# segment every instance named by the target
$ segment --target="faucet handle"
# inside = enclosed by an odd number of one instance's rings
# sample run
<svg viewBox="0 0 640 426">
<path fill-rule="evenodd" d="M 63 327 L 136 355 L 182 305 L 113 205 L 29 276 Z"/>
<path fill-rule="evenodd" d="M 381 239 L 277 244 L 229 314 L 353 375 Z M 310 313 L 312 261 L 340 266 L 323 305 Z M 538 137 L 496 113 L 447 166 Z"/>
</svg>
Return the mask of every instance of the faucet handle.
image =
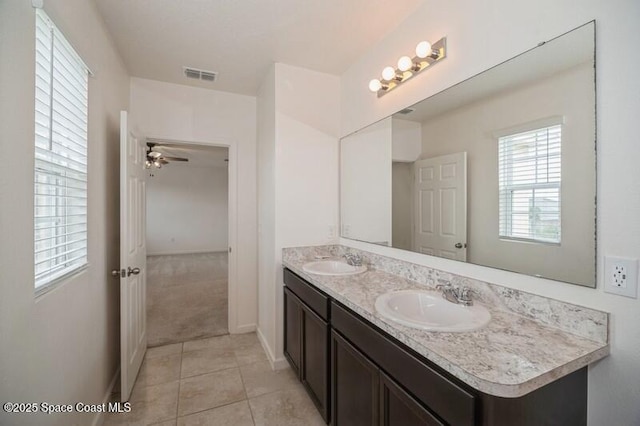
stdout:
<svg viewBox="0 0 640 426">
<path fill-rule="evenodd" d="M 472 304 L 472 299 L 471 297 L 474 292 L 472 289 L 466 286 L 464 286 L 459 289 L 459 294 L 458 298 L 461 302 L 466 303 Z"/>
<path fill-rule="evenodd" d="M 438 290 L 443 290 L 450 289 L 453 287 L 451 283 L 449 282 L 447 282 L 443 284 L 438 284 L 434 287 Z"/>
<path fill-rule="evenodd" d="M 362 257 L 358 254 L 350 253 L 345 253 L 343 257 L 345 257 L 347 261 L 347 263 L 353 266 L 361 266 L 363 261 Z"/>
</svg>

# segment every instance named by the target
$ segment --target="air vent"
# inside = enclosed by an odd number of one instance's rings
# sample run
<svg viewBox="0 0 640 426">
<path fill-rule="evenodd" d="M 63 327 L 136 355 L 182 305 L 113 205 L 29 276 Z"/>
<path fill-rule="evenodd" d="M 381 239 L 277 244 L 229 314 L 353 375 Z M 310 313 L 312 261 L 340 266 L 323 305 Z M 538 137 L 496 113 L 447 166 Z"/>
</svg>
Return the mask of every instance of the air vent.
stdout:
<svg viewBox="0 0 640 426">
<path fill-rule="evenodd" d="M 216 72 L 209 71 L 188 67 L 183 67 L 184 75 L 188 78 L 200 80 L 209 82 L 213 82 L 216 80 L 217 74 Z"/>
<path fill-rule="evenodd" d="M 411 108 L 406 108 L 399 111 L 398 114 L 406 115 L 411 113 L 415 111 L 415 109 Z"/>
</svg>

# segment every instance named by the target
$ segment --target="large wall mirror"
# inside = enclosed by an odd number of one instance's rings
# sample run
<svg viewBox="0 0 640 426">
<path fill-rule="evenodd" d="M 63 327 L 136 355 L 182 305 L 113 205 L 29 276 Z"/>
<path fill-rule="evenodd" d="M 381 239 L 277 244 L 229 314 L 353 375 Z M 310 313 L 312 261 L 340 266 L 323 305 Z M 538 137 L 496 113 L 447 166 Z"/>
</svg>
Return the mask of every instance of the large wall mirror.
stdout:
<svg viewBox="0 0 640 426">
<path fill-rule="evenodd" d="M 341 237 L 592 287 L 595 286 L 596 215 L 595 110 L 595 22 L 590 22 L 341 139 Z M 410 84 L 400 89 L 410 91 Z"/>
</svg>

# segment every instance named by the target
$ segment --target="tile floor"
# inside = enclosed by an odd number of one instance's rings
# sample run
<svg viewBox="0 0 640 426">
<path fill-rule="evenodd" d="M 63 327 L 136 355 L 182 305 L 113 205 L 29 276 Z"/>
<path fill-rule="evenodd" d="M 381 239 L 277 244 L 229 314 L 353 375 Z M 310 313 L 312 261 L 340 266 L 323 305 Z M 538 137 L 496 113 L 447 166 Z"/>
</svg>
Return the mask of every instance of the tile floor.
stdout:
<svg viewBox="0 0 640 426">
<path fill-rule="evenodd" d="M 212 252 L 210 253 L 152 256 L 147 257 L 147 322 L 148 344 L 151 347 L 190 340 L 220 335 L 228 333 L 228 291 L 227 276 L 228 254 L 224 252 Z"/>
<path fill-rule="evenodd" d="M 110 425 L 217 426 L 298 426 L 325 426 L 323 420 L 291 369 L 272 371 L 255 333 L 239 335 L 228 335 L 150 348 L 147 353 L 130 399 L 132 407 L 131 413 L 106 415 L 104 426 Z M 118 401 L 120 395 L 114 394 L 111 399 Z"/>
</svg>

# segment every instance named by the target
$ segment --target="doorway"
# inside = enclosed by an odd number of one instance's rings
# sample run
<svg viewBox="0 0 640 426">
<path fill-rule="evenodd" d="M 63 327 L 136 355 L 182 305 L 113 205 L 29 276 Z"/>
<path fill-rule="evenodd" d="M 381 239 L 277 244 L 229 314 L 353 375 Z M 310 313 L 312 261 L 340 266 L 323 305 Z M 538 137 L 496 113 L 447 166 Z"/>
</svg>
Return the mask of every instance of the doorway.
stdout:
<svg viewBox="0 0 640 426">
<path fill-rule="evenodd" d="M 229 333 L 229 240 L 230 198 L 229 147 L 215 146 L 147 138 L 146 219 L 147 264 L 147 343 L 151 347 L 222 335 Z"/>
</svg>

